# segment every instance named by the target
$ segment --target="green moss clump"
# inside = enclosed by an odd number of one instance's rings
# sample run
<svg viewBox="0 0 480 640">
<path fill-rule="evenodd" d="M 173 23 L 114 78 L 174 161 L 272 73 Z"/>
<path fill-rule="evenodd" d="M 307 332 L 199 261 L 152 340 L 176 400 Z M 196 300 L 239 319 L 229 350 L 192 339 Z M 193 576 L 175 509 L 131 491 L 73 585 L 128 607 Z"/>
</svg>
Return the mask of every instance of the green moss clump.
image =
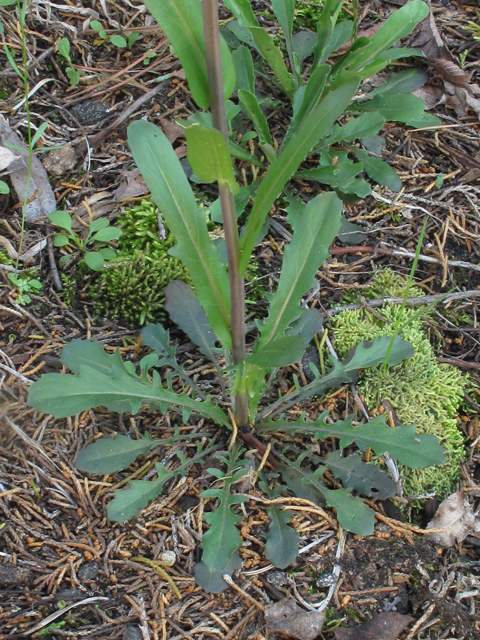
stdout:
<svg viewBox="0 0 480 640">
<path fill-rule="evenodd" d="M 188 281 L 187 271 L 181 262 L 167 254 L 150 256 L 148 251 L 136 251 L 131 254 L 121 255 L 113 262 L 105 265 L 98 279 L 88 288 L 88 295 L 94 302 L 95 312 L 115 320 L 123 320 L 134 325 L 143 325 L 149 322 L 162 321 L 165 317 L 163 307 L 165 300 L 164 291 L 169 282 L 176 280 Z"/>
<path fill-rule="evenodd" d="M 458 410 L 463 398 L 463 392 L 468 380 L 456 367 L 437 363 L 434 352 L 423 326 L 425 317 L 428 313 L 426 308 L 422 318 L 417 308 L 405 308 L 400 323 L 400 336 L 411 343 L 415 350 L 414 356 L 393 368 L 389 366 L 384 373 L 381 366 L 366 370 L 362 373 L 359 385 L 369 409 L 375 408 L 383 398 L 393 406 L 398 417 L 403 424 L 416 424 L 419 432 L 434 434 L 445 448 L 445 465 L 414 470 L 399 466 L 402 474 L 405 497 L 423 495 L 434 491 L 440 501 L 455 491 L 460 475 L 460 460 L 465 457 L 462 434 L 457 427 Z M 366 309 L 343 312 L 332 319 L 335 336 L 335 348 L 341 358 L 359 342 L 391 335 L 400 315 L 400 306 L 386 305 L 379 311 L 391 324 L 384 323 Z M 401 296 L 405 294 L 406 281 L 391 272 L 379 273 L 371 289 L 363 292 L 370 299 L 385 296 Z M 411 288 L 409 295 L 418 295 L 420 290 Z"/>
<path fill-rule="evenodd" d="M 123 233 L 118 243 L 119 251 L 116 259 L 104 265 L 102 271 L 95 274 L 87 290 L 87 297 L 93 300 L 96 313 L 112 319 L 124 321 L 133 325 L 143 325 L 149 322 L 161 321 L 165 319 L 163 308 L 165 300 L 164 291 L 169 282 L 176 279 L 189 282 L 187 270 L 179 260 L 167 253 L 174 243 L 172 235 L 167 231 L 164 239 L 160 239 L 158 209 L 151 201 L 144 199 L 140 205 L 125 210 L 117 221 Z"/>
</svg>

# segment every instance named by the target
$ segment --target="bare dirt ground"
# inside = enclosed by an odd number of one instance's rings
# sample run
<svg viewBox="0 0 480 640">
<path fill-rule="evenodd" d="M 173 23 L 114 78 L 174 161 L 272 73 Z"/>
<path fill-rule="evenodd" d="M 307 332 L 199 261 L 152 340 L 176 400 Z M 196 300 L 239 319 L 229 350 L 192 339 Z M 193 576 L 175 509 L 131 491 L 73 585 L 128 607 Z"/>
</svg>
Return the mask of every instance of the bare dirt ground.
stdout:
<svg viewBox="0 0 480 640">
<path fill-rule="evenodd" d="M 0 265 L 1 422 L 0 427 L 0 638 L 38 637 L 143 640 L 261 639 L 275 637 L 264 621 L 264 606 L 290 595 L 300 602 L 319 602 L 328 592 L 333 567 L 340 567 L 320 639 L 479 639 L 480 539 L 474 536 L 447 550 L 438 549 L 421 532 L 429 514 L 420 512 L 412 525 L 391 517 L 377 504 L 378 523 L 373 537 L 341 536 L 334 513 L 287 498 L 304 551 L 286 573 L 269 568 L 263 554 L 267 514 L 255 490 L 245 505 L 247 517 L 241 529 L 243 569 L 233 577 L 236 587 L 214 596 L 196 586 L 192 572 L 200 552 L 203 504 L 198 496 L 206 485 L 204 467 L 176 481 L 138 517 L 122 526 L 107 520 L 105 506 L 114 491 L 132 479 L 152 476 L 155 461 L 168 460 L 169 447 L 158 447 L 119 474 L 89 477 L 74 468 L 76 453 L 97 437 L 118 432 L 138 438 L 146 429 L 158 440 L 171 434 L 177 417 L 156 413 L 122 417 L 100 409 L 57 421 L 26 406 L 27 386 L 42 373 L 61 371 L 60 350 L 71 338 L 98 339 L 108 351 L 119 347 L 123 357 L 139 358 L 138 327 L 99 317 L 80 286 L 66 305 L 52 248 L 41 244 L 52 231 L 44 222 L 27 225 L 23 247 L 19 247 L 21 223 L 16 199 L 0 195 L 0 234 L 18 254 L 39 244 L 25 266 L 38 267 L 43 289 L 28 306 L 19 305 L 4 267 Z M 27 13 L 27 28 L 31 117 L 36 126 L 49 122 L 43 145 L 72 145 L 74 156 L 50 178 L 58 207 L 74 211 L 81 221 L 100 214 L 114 221 L 122 209 L 146 195 L 129 177 L 133 162 L 126 140 L 126 125 L 140 116 L 161 125 L 195 112 L 180 65 L 142 6 L 122 0 L 115 5 L 91 0 L 76 3 L 35 0 Z M 462 113 L 456 86 L 443 63 L 431 63 L 415 61 L 431 75 L 428 99 L 441 98 L 431 112 L 441 116 L 445 126 L 438 130 L 413 130 L 390 124 L 386 132 L 389 160 L 404 181 L 401 194 L 370 197 L 346 208 L 348 217 L 368 230 L 368 241 L 353 249 L 337 244 L 322 271 L 317 302 L 325 311 L 342 302 L 345 290 L 361 291 L 378 268 L 387 266 L 408 277 L 412 259 L 398 254 L 403 250 L 414 252 L 423 223 L 428 216 L 426 241 L 414 280 L 430 295 L 441 294 L 453 287 L 462 292 L 480 289 L 480 132 L 478 112 L 468 104 Z M 480 355 L 476 297 L 466 295 L 451 311 L 440 306 L 431 323 L 438 359 L 456 365 L 471 376 L 471 388 L 458 421 L 468 448 L 461 485 L 475 510 L 480 492 L 479 413 Z M 468 50 L 463 62 L 471 84 L 479 82 L 479 43 L 464 28 L 469 20 L 479 22 L 479 11 L 473 1 L 462 4 L 445 1 L 431 3 L 442 41 L 456 61 Z M 25 139 L 26 127 L 22 85 L 0 51 L 0 115 Z M 119 21 L 127 38 L 133 29 L 141 34 L 131 51 L 99 44 L 87 21 L 92 17 L 102 22 L 108 35 L 119 33 L 114 26 Z M 284 238 L 276 226 L 259 249 L 258 265 L 266 279 L 278 269 Z M 79 85 L 71 87 L 55 47 L 63 35 L 75 42 L 75 68 L 85 72 Z M 360 3 L 361 29 L 369 27 L 404 2 L 380 0 Z M 412 618 L 405 630 L 359 631 L 358 626 L 390 611 Z M 208 379 L 203 358 L 185 336 L 173 330 L 186 366 L 200 378 Z M 152 567 L 133 558 L 157 559 L 166 548 L 176 553 L 176 563 L 167 569 L 179 593 Z M 21 43 L 14 9 L 0 8 L 5 42 L 16 51 Z M 316 415 L 326 407 L 341 412 L 349 390 L 342 395 L 315 402 L 308 409 Z M 184 432 L 201 429 L 221 438 L 214 428 L 192 417 Z M 179 158 L 185 155 L 184 142 L 179 134 L 171 133 Z M 454 321 L 463 313 L 471 317 L 471 324 Z M 255 10 L 268 9 L 268 3 L 256 2 Z M 284 220 L 280 210 L 274 216 L 280 226 Z"/>
</svg>

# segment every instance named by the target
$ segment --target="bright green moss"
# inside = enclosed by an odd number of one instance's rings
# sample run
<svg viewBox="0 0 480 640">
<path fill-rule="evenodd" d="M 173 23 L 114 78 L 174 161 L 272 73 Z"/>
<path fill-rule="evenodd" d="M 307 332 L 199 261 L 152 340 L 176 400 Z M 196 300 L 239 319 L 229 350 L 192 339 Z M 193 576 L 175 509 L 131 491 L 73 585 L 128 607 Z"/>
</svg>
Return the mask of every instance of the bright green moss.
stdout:
<svg viewBox="0 0 480 640">
<path fill-rule="evenodd" d="M 457 427 L 457 413 L 463 398 L 463 391 L 468 381 L 456 367 L 438 363 L 424 327 L 424 319 L 428 312 L 425 308 L 422 318 L 417 308 L 405 308 L 400 325 L 400 336 L 411 343 L 416 350 L 413 357 L 394 368 L 389 367 L 382 373 L 382 366 L 366 370 L 362 374 L 359 384 L 369 411 L 377 407 L 383 398 L 392 404 L 398 417 L 403 424 L 415 424 L 420 432 L 430 433 L 438 437 L 445 449 L 446 461 L 445 465 L 424 469 L 412 470 L 401 467 L 405 497 L 435 492 L 440 501 L 454 492 L 460 473 L 460 461 L 465 455 L 462 436 Z M 382 336 L 390 336 L 400 314 L 400 306 L 387 305 L 377 311 L 391 323 L 384 323 L 365 309 L 344 312 L 333 318 L 336 350 L 341 357 L 362 340 L 373 340 Z M 378 274 L 371 289 L 363 292 L 367 300 L 384 296 L 400 296 L 404 294 L 406 282 L 390 271 Z M 420 290 L 411 288 L 409 296 L 419 295 Z"/>
</svg>

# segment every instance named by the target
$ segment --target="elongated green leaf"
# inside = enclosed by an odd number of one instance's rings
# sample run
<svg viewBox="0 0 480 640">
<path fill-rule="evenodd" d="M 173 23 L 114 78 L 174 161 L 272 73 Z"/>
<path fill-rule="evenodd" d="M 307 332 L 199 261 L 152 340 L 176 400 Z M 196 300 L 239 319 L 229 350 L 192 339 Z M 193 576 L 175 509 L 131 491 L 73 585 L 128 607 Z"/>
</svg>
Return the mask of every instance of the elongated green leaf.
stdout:
<svg viewBox="0 0 480 640">
<path fill-rule="evenodd" d="M 232 52 L 232 58 L 235 69 L 236 79 L 236 88 L 237 90 L 241 89 L 255 93 L 255 86 L 253 60 L 249 49 L 242 45 Z"/>
<path fill-rule="evenodd" d="M 70 43 L 68 39 L 69 38 L 64 37 L 59 40 L 57 47 L 59 54 L 66 58 L 68 60 L 70 60 Z"/>
<path fill-rule="evenodd" d="M 97 219 L 92 221 L 89 228 L 89 234 L 92 234 L 102 229 L 104 229 L 110 225 L 109 220 L 105 218 L 99 218 Z"/>
<path fill-rule="evenodd" d="M 164 444 L 163 440 L 153 440 L 147 431 L 144 436 L 139 440 L 134 440 L 129 437 L 117 433 L 114 438 L 101 438 L 78 453 L 75 463 L 76 468 L 87 473 L 95 473 L 106 474 L 113 473 L 126 468 L 140 455 L 147 453 L 154 447 L 160 444 Z"/>
<path fill-rule="evenodd" d="M 376 34 L 370 39 L 370 43 L 367 48 L 352 60 L 352 70 L 358 70 L 364 67 L 375 59 L 380 54 L 386 51 L 395 43 L 405 36 L 411 33 L 416 25 L 428 15 L 429 11 L 428 5 L 420 0 L 412 0 L 391 14 Z"/>
<path fill-rule="evenodd" d="M 209 237 L 204 214 L 199 209 L 180 162 L 163 132 L 153 124 L 143 121 L 136 121 L 129 126 L 128 133 L 129 143 L 136 162 L 151 192 L 153 197 L 177 243 L 170 253 L 182 260 L 188 269 L 199 300 L 206 312 L 212 327 L 217 337 L 226 348 L 231 347 L 230 326 L 230 307 L 229 284 L 227 274 Z"/>
<path fill-rule="evenodd" d="M 267 120 L 261 109 L 256 96 L 252 92 L 241 89 L 238 92 L 238 96 L 240 101 L 243 106 L 247 116 L 252 122 L 259 137 L 260 144 L 266 144 L 273 145 L 273 141 L 270 132 Z"/>
<path fill-rule="evenodd" d="M 295 8 L 294 4 L 294 0 L 272 0 L 272 7 L 283 32 L 286 47 L 290 63 L 291 69 L 295 71 L 296 85 L 300 84 L 299 71 L 296 70 L 293 55 L 293 45 L 292 34 Z"/>
<path fill-rule="evenodd" d="M 370 447 L 379 457 L 387 452 L 408 468 L 423 468 L 444 462 L 444 452 L 436 437 L 428 434 L 417 434 L 415 425 L 392 428 L 386 425 L 385 416 L 381 415 L 376 417 L 368 423 L 356 426 L 352 426 L 353 416 L 344 421 L 331 424 L 325 423 L 326 411 L 315 422 L 308 422 L 305 418 L 292 422 L 281 420 L 268 423 L 262 423 L 256 428 L 261 431 L 275 430 L 283 430 L 314 433 L 315 439 L 324 439 L 329 436 L 340 438 L 340 447 L 347 447 L 354 441 L 363 451 Z"/>
<path fill-rule="evenodd" d="M 362 500 L 351 495 L 348 489 L 343 489 L 331 490 L 325 489 L 323 492 L 328 506 L 336 507 L 338 521 L 343 528 L 362 537 L 372 535 L 374 531 L 375 516 L 375 512 L 366 506 Z"/>
<path fill-rule="evenodd" d="M 271 166 L 263 179 L 256 197 L 254 206 L 249 218 L 244 236 L 241 241 L 242 255 L 240 268 L 243 274 L 248 266 L 251 253 L 261 229 L 271 207 L 286 183 L 292 176 L 311 149 L 327 132 L 338 116 L 345 110 L 356 91 L 359 81 L 356 76 L 352 76 L 347 82 L 337 89 L 329 93 L 308 116 L 296 134 L 285 147 L 282 152 Z"/>
<path fill-rule="evenodd" d="M 353 149 L 356 156 L 361 162 L 368 176 L 379 184 L 388 187 L 391 191 L 398 192 L 402 188 L 402 183 L 398 175 L 393 168 L 381 159 L 366 152 L 358 149 Z"/>
<path fill-rule="evenodd" d="M 340 451 L 337 450 L 329 454 L 326 458 L 320 460 L 325 463 L 334 474 L 348 489 L 356 491 L 357 494 L 381 500 L 387 499 L 395 494 L 396 490 L 395 482 L 385 473 L 380 470 L 378 466 L 364 463 L 359 455 L 355 455 L 346 457 L 340 457 Z"/>
<path fill-rule="evenodd" d="M 354 140 L 372 136 L 378 133 L 382 128 L 387 120 L 378 112 L 365 113 L 357 118 L 352 118 L 343 126 L 335 125 L 332 135 L 328 139 L 328 144 L 333 144 L 341 140 L 347 142 L 351 142 Z"/>
<path fill-rule="evenodd" d="M 391 93 L 396 95 L 412 93 L 427 83 L 429 78 L 427 73 L 418 69 L 409 69 L 396 73 L 392 73 L 387 81 L 372 90 L 369 95 L 373 97 L 376 95 L 381 94 Z"/>
<path fill-rule="evenodd" d="M 325 49 L 329 45 L 336 23 L 339 13 L 344 2 L 344 0 L 326 0 L 323 10 L 317 23 L 317 30 L 318 38 L 317 43 L 314 49 L 314 68 L 319 64 L 323 64 L 326 59 Z"/>
<path fill-rule="evenodd" d="M 171 390 L 163 387 L 158 372 L 154 370 L 152 383 L 129 374 L 124 366 L 112 365 L 110 373 L 106 373 L 89 366 L 81 365 L 79 375 L 45 374 L 29 388 L 28 404 L 44 413 L 50 413 L 57 418 L 70 416 L 94 407 L 103 406 L 113 411 L 136 414 L 142 405 L 148 405 L 163 412 L 170 406 L 181 408 L 183 412 L 196 412 L 213 419 L 219 424 L 228 425 L 228 421 L 222 410 L 211 405 L 210 401 L 198 402 L 184 393 L 177 394 Z"/>
<path fill-rule="evenodd" d="M 354 24 L 351 20 L 344 20 L 337 24 L 335 26 L 329 41 L 323 50 L 320 62 L 321 63 L 325 62 L 331 54 L 335 52 L 351 38 L 353 30 Z"/>
<path fill-rule="evenodd" d="M 385 360 L 390 347 L 391 338 L 385 336 L 371 343 L 364 341 L 351 350 L 343 362 L 330 357 L 330 361 L 333 366 L 331 370 L 322 377 L 317 376 L 315 380 L 291 393 L 286 399 L 281 398 L 268 407 L 268 415 L 274 415 L 313 395 L 319 395 L 327 389 L 337 387 L 345 383 L 355 382 L 361 369 L 382 364 Z M 414 355 L 414 347 L 397 335 L 393 341 L 392 351 L 394 355 L 393 360 L 389 359 L 389 364 L 394 366 Z M 261 430 L 263 423 L 258 424 L 263 417 L 267 410 L 257 416 L 257 428 Z"/>
<path fill-rule="evenodd" d="M 213 351 L 216 339 L 212 329 L 209 325 L 207 315 L 194 294 L 188 286 L 183 281 L 171 281 L 165 289 L 165 294 L 166 302 L 164 306 L 173 321 L 189 336 L 192 341 L 200 347 L 200 351 L 205 355 L 214 360 Z"/>
<path fill-rule="evenodd" d="M 48 126 L 48 122 L 43 122 L 38 128 L 33 137 L 31 143 L 32 147 L 34 147 L 43 134 L 47 128 Z"/>
<path fill-rule="evenodd" d="M 115 497 L 107 506 L 107 515 L 109 519 L 117 522 L 122 523 L 140 514 L 150 501 L 156 498 L 161 493 L 166 482 L 180 475 L 186 475 L 186 470 L 205 456 L 208 451 L 198 453 L 194 458 L 187 460 L 181 452 L 176 451 L 181 463 L 176 469 L 168 470 L 160 463 L 155 464 L 158 476 L 157 480 L 150 481 L 138 480 L 131 481 L 127 489 L 115 493 Z"/>
<path fill-rule="evenodd" d="M 309 170 L 300 171 L 295 174 L 297 177 L 308 180 L 312 180 L 335 187 L 342 188 L 345 184 L 349 182 L 362 171 L 364 167 L 362 163 L 353 163 L 349 162 L 348 164 L 341 164 Z"/>
<path fill-rule="evenodd" d="M 328 256 L 328 249 L 339 230 L 342 205 L 336 194 L 330 192 L 321 194 L 307 204 L 297 225 L 292 241 L 285 249 L 282 269 L 279 284 L 277 290 L 271 299 L 268 316 L 264 324 L 260 327 L 261 337 L 259 341 L 259 348 L 283 336 L 285 330 L 290 323 L 302 313 L 299 305 L 301 298 L 315 283 L 314 277 L 321 264 Z"/>
<path fill-rule="evenodd" d="M 227 143 L 220 131 L 216 129 L 204 127 L 198 124 L 195 124 L 185 130 L 188 147 L 188 159 L 193 170 L 200 179 L 208 183 L 216 181 L 221 185 L 227 185 L 233 194 L 238 193 L 239 188 L 235 180 L 231 159 Z"/>
<path fill-rule="evenodd" d="M 421 118 L 424 112 L 424 101 L 416 96 L 408 94 L 401 94 L 397 95 L 388 93 L 378 95 L 368 102 L 352 104 L 352 111 L 377 111 L 388 121 L 394 121 L 406 123 L 417 118 Z"/>
<path fill-rule="evenodd" d="M 201 109 L 208 109 L 210 105 L 210 99 L 205 52 L 203 29 L 202 9 L 200 0 L 145 0 L 145 4 L 171 43 L 182 64 L 194 100 Z M 228 47 L 221 37 L 222 73 L 223 77 L 225 98 L 229 98 L 235 87 L 235 71 Z"/>
<path fill-rule="evenodd" d="M 316 68 L 312 74 L 304 90 L 301 104 L 297 112 L 295 113 L 287 132 L 285 140 L 282 146 L 284 147 L 301 126 L 311 111 L 316 107 L 322 96 L 330 70 L 329 65 L 323 65 Z"/>
<path fill-rule="evenodd" d="M 287 525 L 293 514 L 291 511 L 285 510 L 273 506 L 268 509 L 267 513 L 271 520 L 269 528 L 266 534 L 265 556 L 276 568 L 283 569 L 294 562 L 299 550 L 299 537 L 296 531 L 291 527 Z"/>
<path fill-rule="evenodd" d="M 305 351 L 305 347 L 304 342 L 301 336 L 292 335 L 290 336 L 282 337 L 267 343 L 264 347 L 259 349 L 251 356 L 247 359 L 247 363 L 261 366 L 268 369 L 272 368 L 288 366 L 294 363 L 300 362 Z"/>
<path fill-rule="evenodd" d="M 239 26 L 248 29 L 259 51 L 274 72 L 286 93 L 291 97 L 296 87 L 292 76 L 288 71 L 281 53 L 274 44 L 273 40 L 270 36 L 259 24 L 255 16 L 248 0 L 224 0 L 225 5 L 235 16 L 239 22 Z"/>
</svg>

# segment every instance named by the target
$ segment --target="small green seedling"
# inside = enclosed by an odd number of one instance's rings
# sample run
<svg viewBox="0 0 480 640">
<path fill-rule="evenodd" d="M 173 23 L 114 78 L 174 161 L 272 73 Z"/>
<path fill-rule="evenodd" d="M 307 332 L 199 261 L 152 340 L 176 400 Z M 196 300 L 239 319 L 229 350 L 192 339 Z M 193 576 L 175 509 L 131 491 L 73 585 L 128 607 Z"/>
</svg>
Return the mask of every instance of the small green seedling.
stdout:
<svg viewBox="0 0 480 640">
<path fill-rule="evenodd" d="M 114 259 L 117 254 L 115 250 L 107 244 L 117 239 L 123 234 L 119 228 L 110 226 L 109 221 L 103 218 L 92 221 L 89 227 L 88 235 L 84 238 L 78 235 L 72 228 L 71 218 L 69 213 L 65 211 L 57 211 L 49 214 L 50 221 L 55 225 L 61 228 L 65 232 L 54 235 L 53 244 L 56 247 L 75 247 L 79 250 L 84 253 L 83 258 L 88 267 L 94 271 L 101 270 L 105 261 Z M 59 264 L 62 268 L 70 259 L 70 255 L 65 255 L 60 259 Z M 94 243 L 96 250 L 87 250 L 87 246 Z"/>
<path fill-rule="evenodd" d="M 19 305 L 24 306 L 31 303 L 32 299 L 29 294 L 38 294 L 43 286 L 41 282 L 38 279 L 32 278 L 28 275 L 22 275 L 18 276 L 13 273 L 8 273 L 8 278 L 15 287 L 16 289 L 16 301 Z"/>
<path fill-rule="evenodd" d="M 85 72 L 74 68 L 70 54 L 70 43 L 68 39 L 64 37 L 59 41 L 58 46 L 58 53 L 66 60 L 69 65 L 66 70 L 66 74 L 68 77 L 72 86 L 75 86 L 79 84 L 80 77 L 85 74 Z"/>
<path fill-rule="evenodd" d="M 99 37 L 95 41 L 94 39 L 94 44 L 97 46 L 104 44 L 110 43 L 118 48 L 127 48 L 127 43 L 126 39 L 122 36 L 117 34 L 110 36 L 107 34 L 102 25 L 98 20 L 94 20 L 90 22 L 90 26 L 93 30 L 97 32 Z M 133 45 L 135 40 L 133 40 L 132 45 Z"/>
<path fill-rule="evenodd" d="M 0 194 L 4 195 L 9 193 L 10 191 L 9 187 L 4 181 L 0 180 Z"/>
</svg>

